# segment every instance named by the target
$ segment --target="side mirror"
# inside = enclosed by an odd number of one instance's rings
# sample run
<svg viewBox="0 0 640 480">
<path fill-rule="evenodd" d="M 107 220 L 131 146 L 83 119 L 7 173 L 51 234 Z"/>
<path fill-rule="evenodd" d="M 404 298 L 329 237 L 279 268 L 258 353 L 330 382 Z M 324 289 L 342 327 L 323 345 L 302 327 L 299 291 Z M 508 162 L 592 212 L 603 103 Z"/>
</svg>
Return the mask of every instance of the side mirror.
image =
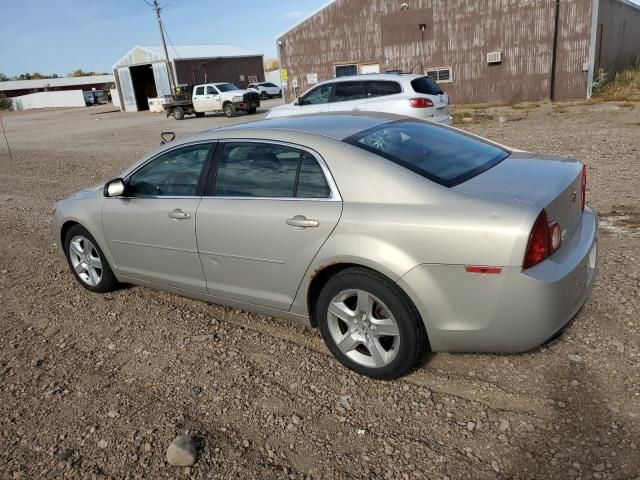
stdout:
<svg viewBox="0 0 640 480">
<path fill-rule="evenodd" d="M 303 99 L 302 97 L 298 97 L 294 103 L 294 105 L 299 106 L 303 105 Z"/>
<path fill-rule="evenodd" d="M 117 178 L 106 183 L 104 189 L 104 197 L 117 197 L 123 195 L 125 190 L 125 185 L 123 179 Z"/>
</svg>

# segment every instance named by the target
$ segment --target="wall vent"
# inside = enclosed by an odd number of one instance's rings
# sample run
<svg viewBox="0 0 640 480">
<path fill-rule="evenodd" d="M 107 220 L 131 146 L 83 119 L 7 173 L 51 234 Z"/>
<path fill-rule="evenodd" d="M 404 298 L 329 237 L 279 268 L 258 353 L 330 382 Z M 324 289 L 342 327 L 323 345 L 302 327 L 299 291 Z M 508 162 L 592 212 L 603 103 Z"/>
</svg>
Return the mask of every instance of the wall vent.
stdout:
<svg viewBox="0 0 640 480">
<path fill-rule="evenodd" d="M 488 64 L 492 64 L 501 63 L 502 61 L 502 52 L 498 51 L 494 52 L 491 52 L 487 53 L 487 62 Z"/>
</svg>

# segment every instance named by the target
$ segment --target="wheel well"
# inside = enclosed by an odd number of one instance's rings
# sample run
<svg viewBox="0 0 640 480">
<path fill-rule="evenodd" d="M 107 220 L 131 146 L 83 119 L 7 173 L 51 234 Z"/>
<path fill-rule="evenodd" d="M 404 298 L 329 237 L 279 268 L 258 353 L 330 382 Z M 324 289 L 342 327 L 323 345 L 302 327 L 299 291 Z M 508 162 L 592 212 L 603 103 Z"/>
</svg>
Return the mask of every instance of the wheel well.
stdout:
<svg viewBox="0 0 640 480">
<path fill-rule="evenodd" d="M 227 105 L 228 104 L 232 104 L 232 102 L 228 100 L 223 102 L 223 106 Z"/>
<path fill-rule="evenodd" d="M 335 263 L 321 268 L 315 272 L 309 286 L 307 296 L 307 303 L 310 322 L 312 327 L 317 327 L 317 320 L 315 316 L 315 311 L 319 295 L 323 287 L 327 284 L 329 280 L 342 271 L 351 268 L 356 268 L 369 270 L 378 274 L 382 274 L 376 270 L 358 264 L 350 263 Z"/>
<path fill-rule="evenodd" d="M 72 227 L 76 225 L 81 225 L 77 222 L 73 221 L 66 221 L 63 225 L 61 229 L 61 243 L 65 249 L 64 244 L 64 243 L 67 233 Z"/>
</svg>

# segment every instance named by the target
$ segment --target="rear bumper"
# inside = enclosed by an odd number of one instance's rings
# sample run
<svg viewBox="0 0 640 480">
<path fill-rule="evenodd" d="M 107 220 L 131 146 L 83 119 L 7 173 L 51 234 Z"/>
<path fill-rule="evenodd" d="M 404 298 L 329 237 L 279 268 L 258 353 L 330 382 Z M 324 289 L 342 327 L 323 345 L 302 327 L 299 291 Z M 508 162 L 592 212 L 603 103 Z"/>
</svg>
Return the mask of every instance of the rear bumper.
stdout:
<svg viewBox="0 0 640 480">
<path fill-rule="evenodd" d="M 572 319 L 586 301 L 595 280 L 597 251 L 598 229 L 596 215 L 588 206 L 583 213 L 580 225 L 559 251 L 543 262 L 525 271 L 520 267 L 504 267 L 499 275 L 474 274 L 466 273 L 464 265 L 419 265 L 403 276 L 398 283 L 409 295 L 422 315 L 433 351 L 504 352 L 519 352 L 533 349 L 552 337 Z"/>
</svg>

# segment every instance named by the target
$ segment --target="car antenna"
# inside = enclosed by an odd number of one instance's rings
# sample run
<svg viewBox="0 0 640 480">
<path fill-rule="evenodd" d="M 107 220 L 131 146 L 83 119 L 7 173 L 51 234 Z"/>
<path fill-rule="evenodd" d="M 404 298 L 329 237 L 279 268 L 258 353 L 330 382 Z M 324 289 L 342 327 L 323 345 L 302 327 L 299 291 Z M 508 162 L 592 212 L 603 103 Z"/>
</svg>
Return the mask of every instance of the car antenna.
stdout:
<svg viewBox="0 0 640 480">
<path fill-rule="evenodd" d="M 165 132 L 161 132 L 161 139 L 162 137 L 161 145 L 163 145 L 172 141 L 176 138 L 176 134 L 174 132 L 166 131 Z M 171 136 L 171 138 L 166 138 L 164 137 L 168 137 Z"/>
<path fill-rule="evenodd" d="M 4 125 L 2 121 L 2 116 L 0 116 L 0 125 L 1 125 L 4 137 L 7 147 L 10 159 L 12 163 L 14 162 L 11 149 L 9 144 Z"/>
</svg>

